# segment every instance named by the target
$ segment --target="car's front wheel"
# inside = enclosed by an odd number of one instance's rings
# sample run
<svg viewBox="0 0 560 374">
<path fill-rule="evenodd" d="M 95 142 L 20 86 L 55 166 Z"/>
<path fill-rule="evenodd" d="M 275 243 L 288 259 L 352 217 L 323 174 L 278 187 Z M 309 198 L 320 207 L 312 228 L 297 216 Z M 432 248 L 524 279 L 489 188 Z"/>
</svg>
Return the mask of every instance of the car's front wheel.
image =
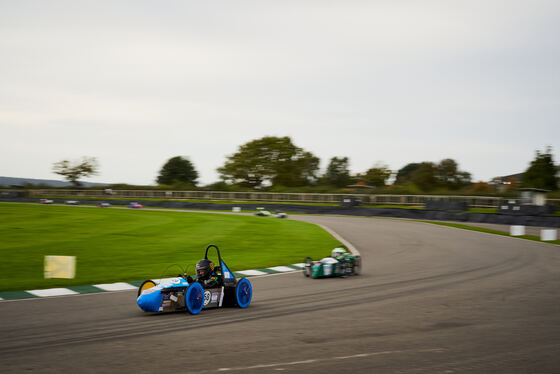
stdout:
<svg viewBox="0 0 560 374">
<path fill-rule="evenodd" d="M 249 306 L 252 298 L 252 286 L 248 279 L 242 277 L 237 284 L 235 292 L 236 294 L 236 298 L 237 306 L 241 308 L 245 308 Z"/>
<path fill-rule="evenodd" d="M 202 310 L 204 303 L 204 292 L 203 288 L 200 284 L 195 282 L 189 286 L 185 295 L 185 305 L 189 313 L 194 315 L 198 314 Z"/>
</svg>

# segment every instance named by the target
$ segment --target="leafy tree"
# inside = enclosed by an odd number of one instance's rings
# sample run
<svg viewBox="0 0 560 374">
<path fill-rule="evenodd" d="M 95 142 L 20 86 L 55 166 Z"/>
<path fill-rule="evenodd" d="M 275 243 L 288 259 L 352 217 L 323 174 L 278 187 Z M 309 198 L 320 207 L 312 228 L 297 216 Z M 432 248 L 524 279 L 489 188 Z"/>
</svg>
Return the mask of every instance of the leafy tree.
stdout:
<svg viewBox="0 0 560 374">
<path fill-rule="evenodd" d="M 465 186 L 471 184 L 471 177 L 470 173 L 459 170 L 458 165 L 456 161 L 448 158 L 443 160 L 437 165 L 436 170 L 436 176 L 438 183 L 442 186 L 451 189 L 457 189 Z"/>
<path fill-rule="evenodd" d="M 350 173 L 349 168 L 349 161 L 348 157 L 339 158 L 334 156 L 330 161 L 324 176 L 324 183 L 338 187 L 343 187 L 348 185 L 351 181 Z"/>
<path fill-rule="evenodd" d="M 410 163 L 398 170 L 395 182 L 396 185 L 402 185 L 406 184 L 411 181 L 410 180 L 412 173 L 417 170 L 420 166 L 420 163 Z"/>
<path fill-rule="evenodd" d="M 456 161 L 448 158 L 441 161 L 437 164 L 432 162 L 410 163 L 398 171 L 397 176 L 395 181 L 395 185 L 404 185 L 412 183 L 422 190 L 426 192 L 434 189 L 440 187 L 451 189 L 457 189 L 471 184 L 471 176 L 469 172 L 460 171 Z"/>
<path fill-rule="evenodd" d="M 422 190 L 426 192 L 432 190 L 438 186 L 438 181 L 436 177 L 436 171 L 437 169 L 435 164 L 431 162 L 422 162 L 414 172 L 410 176 L 410 181 Z"/>
<path fill-rule="evenodd" d="M 165 184 L 169 185 L 179 183 L 185 183 L 195 185 L 198 177 L 198 173 L 195 169 L 191 161 L 180 156 L 176 156 L 168 160 L 161 169 L 157 178 L 157 184 Z"/>
<path fill-rule="evenodd" d="M 558 179 L 556 176 L 557 170 L 554 164 L 551 147 L 547 147 L 544 154 L 537 150 L 535 159 L 531 162 L 529 167 L 524 173 L 522 179 L 522 186 L 525 187 L 538 188 L 552 190 L 558 190 Z"/>
<path fill-rule="evenodd" d="M 82 177 L 86 177 L 92 175 L 96 175 L 98 171 L 98 163 L 96 157 L 90 157 L 84 156 L 81 161 L 74 161 L 64 160 L 57 162 L 53 164 L 53 169 L 54 173 L 61 175 L 75 186 L 78 187 L 82 185 L 78 180 Z"/>
<path fill-rule="evenodd" d="M 312 154 L 294 145 L 289 137 L 263 137 L 241 145 L 236 153 L 228 157 L 225 165 L 217 169 L 222 179 L 243 186 L 257 188 L 267 183 L 276 186 L 284 186 L 291 187 L 308 185 L 316 179 L 316 174 L 320 160 Z"/>
<path fill-rule="evenodd" d="M 481 181 L 478 181 L 471 186 L 469 190 L 469 193 L 476 194 L 486 194 L 494 192 L 494 188 L 489 184 L 485 182 Z"/>
<path fill-rule="evenodd" d="M 358 177 L 364 180 L 368 185 L 377 187 L 381 187 L 385 186 L 387 181 L 393 172 L 389 169 L 388 165 L 378 163 L 373 167 L 367 170 L 365 174 L 361 175 L 358 175 Z"/>
<path fill-rule="evenodd" d="M 229 191 L 231 186 L 223 181 L 219 181 L 207 185 L 203 187 L 204 190 L 211 191 Z"/>
<path fill-rule="evenodd" d="M 436 174 L 437 178 L 441 184 L 445 186 L 450 187 L 454 184 L 455 180 L 455 176 L 457 175 L 458 170 L 458 166 L 457 162 L 452 159 L 444 159 L 437 165 Z"/>
</svg>

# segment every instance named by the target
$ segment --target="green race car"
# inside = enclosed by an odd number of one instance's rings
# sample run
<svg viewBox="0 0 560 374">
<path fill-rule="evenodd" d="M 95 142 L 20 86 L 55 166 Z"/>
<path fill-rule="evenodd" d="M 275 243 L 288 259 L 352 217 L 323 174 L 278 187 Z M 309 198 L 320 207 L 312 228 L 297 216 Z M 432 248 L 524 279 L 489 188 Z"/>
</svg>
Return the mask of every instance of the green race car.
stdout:
<svg viewBox="0 0 560 374">
<path fill-rule="evenodd" d="M 317 261 L 313 261 L 310 257 L 306 257 L 303 272 L 306 277 L 316 278 L 337 277 L 352 275 L 357 275 L 360 273 L 361 265 L 361 260 L 360 256 L 349 253 L 343 248 L 334 248 L 330 257 L 326 257 Z"/>
</svg>

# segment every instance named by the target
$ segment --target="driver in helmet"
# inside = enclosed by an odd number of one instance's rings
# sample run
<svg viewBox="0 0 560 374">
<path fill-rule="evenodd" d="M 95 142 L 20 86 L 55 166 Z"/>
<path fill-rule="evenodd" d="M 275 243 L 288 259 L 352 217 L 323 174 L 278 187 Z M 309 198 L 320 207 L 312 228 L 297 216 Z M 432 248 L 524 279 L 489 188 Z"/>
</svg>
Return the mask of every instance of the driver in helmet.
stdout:
<svg viewBox="0 0 560 374">
<path fill-rule="evenodd" d="M 343 274 L 347 272 L 347 267 L 349 266 L 349 262 L 347 256 L 347 252 L 345 248 L 343 247 L 338 247 L 334 249 L 333 249 L 331 253 L 331 257 L 335 259 L 339 262 L 341 266 L 341 270 Z"/>
<path fill-rule="evenodd" d="M 345 258 L 346 253 L 347 253 L 345 249 L 341 247 L 336 247 L 338 248 L 333 249 L 331 255 L 331 257 L 336 259 L 337 260 L 342 262 Z"/>
<path fill-rule="evenodd" d="M 215 264 L 211 261 L 207 259 L 202 259 L 197 263 L 196 268 L 197 282 L 201 283 L 202 286 L 210 288 L 218 286 L 219 278 L 215 271 Z"/>
</svg>

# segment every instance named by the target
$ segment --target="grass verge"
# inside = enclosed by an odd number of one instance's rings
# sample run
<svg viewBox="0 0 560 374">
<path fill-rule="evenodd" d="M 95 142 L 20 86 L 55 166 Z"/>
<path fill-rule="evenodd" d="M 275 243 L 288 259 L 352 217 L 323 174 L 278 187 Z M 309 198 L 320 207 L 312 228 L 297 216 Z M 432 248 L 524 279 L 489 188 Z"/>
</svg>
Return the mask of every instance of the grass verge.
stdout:
<svg viewBox="0 0 560 374">
<path fill-rule="evenodd" d="M 493 208 L 471 208 L 469 209 L 468 209 L 467 213 L 480 213 L 489 214 L 493 214 L 497 213 L 497 209 Z"/>
<path fill-rule="evenodd" d="M 317 226 L 302 222 L 260 217 L 142 210 L 0 203 L 0 255 L 0 291 L 61 287 L 125 281 L 133 281 L 177 275 L 185 266 L 188 274 L 193 274 L 195 263 L 203 257 L 206 245 L 215 244 L 220 247 L 223 258 L 233 271 L 274 266 L 301 262 L 305 256 L 324 257 L 339 243 L 326 232 Z M 76 279 L 43 279 L 44 255 L 69 255 L 77 257 Z"/>
<path fill-rule="evenodd" d="M 499 235 L 506 236 L 510 236 L 509 232 L 492 229 L 472 226 L 453 223 L 422 220 L 418 220 L 416 221 L 438 225 L 451 227 L 468 230 L 481 232 Z M 527 235 L 515 236 L 518 238 L 547 243 L 553 244 L 560 245 L 560 240 L 542 242 L 539 236 Z"/>
</svg>

